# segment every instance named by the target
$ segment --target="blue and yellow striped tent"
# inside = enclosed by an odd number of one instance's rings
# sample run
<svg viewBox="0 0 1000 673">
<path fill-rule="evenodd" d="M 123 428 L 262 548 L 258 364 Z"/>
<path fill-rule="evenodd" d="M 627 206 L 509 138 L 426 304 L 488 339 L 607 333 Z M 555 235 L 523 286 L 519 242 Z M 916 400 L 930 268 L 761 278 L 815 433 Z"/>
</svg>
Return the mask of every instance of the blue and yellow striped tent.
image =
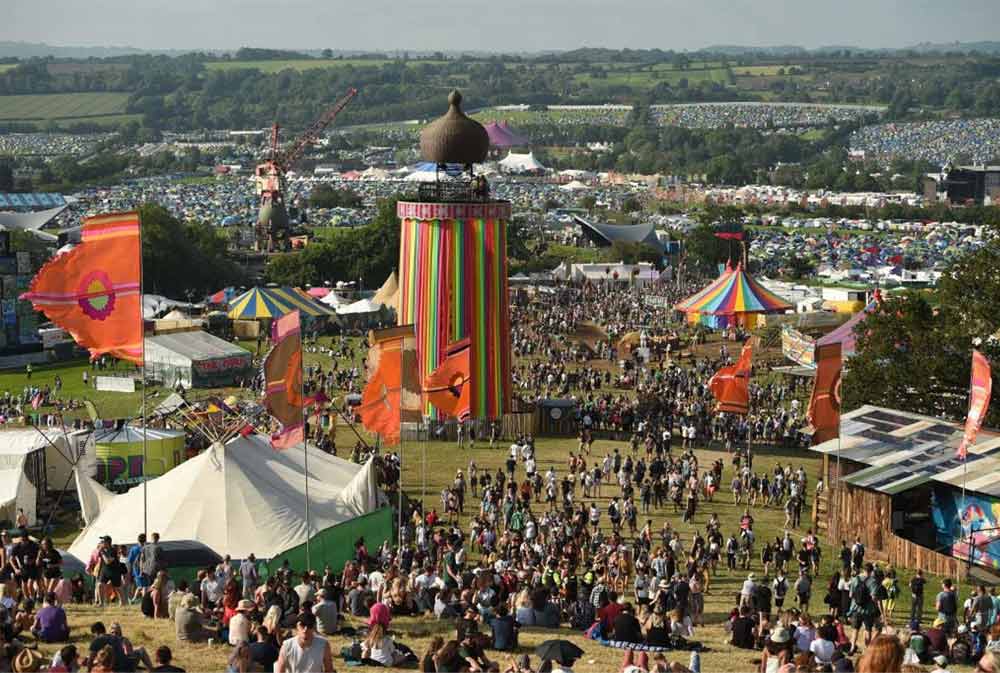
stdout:
<svg viewBox="0 0 1000 673">
<path fill-rule="evenodd" d="M 277 318 L 297 309 L 301 311 L 303 318 L 319 319 L 337 316 L 335 310 L 315 300 L 296 288 L 282 287 L 254 287 L 229 302 L 230 308 L 228 315 L 231 319 L 243 319 L 247 320 Z"/>
</svg>

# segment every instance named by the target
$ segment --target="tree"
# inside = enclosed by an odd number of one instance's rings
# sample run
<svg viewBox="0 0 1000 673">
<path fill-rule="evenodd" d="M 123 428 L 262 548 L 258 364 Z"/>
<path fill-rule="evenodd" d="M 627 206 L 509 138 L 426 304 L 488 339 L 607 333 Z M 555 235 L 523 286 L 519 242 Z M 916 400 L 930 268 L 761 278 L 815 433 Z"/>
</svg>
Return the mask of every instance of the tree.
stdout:
<svg viewBox="0 0 1000 673">
<path fill-rule="evenodd" d="M 730 247 L 727 241 L 717 238 L 713 229 L 704 223 L 689 231 L 684 241 L 684 249 L 688 266 L 698 270 L 707 275 L 713 277 L 717 274 L 718 265 L 727 262 L 730 258 Z"/>
<path fill-rule="evenodd" d="M 14 188 L 14 177 L 13 168 L 10 162 L 6 160 L 0 161 L 0 192 L 11 192 Z"/>
<path fill-rule="evenodd" d="M 357 208 L 361 206 L 363 201 L 361 196 L 349 189 L 335 189 L 329 185 L 325 184 L 318 184 L 310 191 L 309 202 L 312 207 L 321 208 L 334 208 L 338 207 L 349 208 Z"/>
<path fill-rule="evenodd" d="M 939 287 L 940 306 L 935 311 L 922 294 L 915 292 L 887 298 L 865 320 L 857 333 L 857 351 L 844 382 L 845 409 L 868 403 L 960 420 L 966 415 L 972 348 L 979 348 L 993 363 L 1000 363 L 1000 340 L 994 337 L 1000 328 L 1000 316 L 994 311 L 1000 300 L 1000 281 L 995 277 L 995 264 L 1000 263 L 1000 243 L 993 241 L 982 249 L 958 259 L 945 271 Z M 989 426 L 1000 424 L 1000 406 L 993 405 L 984 423 Z M 1000 385 L 1000 367 L 994 366 L 994 386 Z"/>
<path fill-rule="evenodd" d="M 175 298 L 186 297 L 189 292 L 202 296 L 227 285 L 239 285 L 245 283 L 245 275 L 241 267 L 226 256 L 227 241 L 215 228 L 203 223 L 183 223 L 161 206 L 147 203 L 140 208 L 142 227 L 143 270 L 146 291 Z"/>
<path fill-rule="evenodd" d="M 322 54 L 323 58 L 329 59 L 333 57 L 333 52 L 331 49 L 327 48 L 322 50 Z"/>
<path fill-rule="evenodd" d="M 596 206 L 597 200 L 595 196 L 587 194 L 580 197 L 577 201 L 578 206 L 586 210 L 589 214 L 593 213 Z"/>
<path fill-rule="evenodd" d="M 633 196 L 630 196 L 623 200 L 621 208 L 624 213 L 632 213 L 642 211 L 642 204 L 639 199 Z"/>
</svg>

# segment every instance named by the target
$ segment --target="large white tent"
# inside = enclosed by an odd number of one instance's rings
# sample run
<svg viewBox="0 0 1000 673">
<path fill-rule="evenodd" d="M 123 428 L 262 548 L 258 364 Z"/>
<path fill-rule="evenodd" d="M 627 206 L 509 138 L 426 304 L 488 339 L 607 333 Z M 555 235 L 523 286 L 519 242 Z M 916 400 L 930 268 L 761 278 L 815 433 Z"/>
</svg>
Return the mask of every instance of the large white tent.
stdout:
<svg viewBox="0 0 1000 673">
<path fill-rule="evenodd" d="M 304 450 L 298 446 L 280 452 L 272 449 L 267 437 L 253 435 L 233 439 L 224 447 L 217 444 L 160 477 L 148 481 L 148 530 L 159 532 L 162 540 L 198 540 L 221 555 L 230 554 L 235 560 L 253 553 L 259 558 L 271 558 L 306 542 Z M 371 461 L 361 466 L 314 449 L 309 454 L 311 535 L 376 510 L 379 504 L 375 468 Z M 123 543 L 133 541 L 144 528 L 143 486 L 117 496 L 77 469 L 76 480 L 83 517 L 87 525 L 68 550 L 79 558 L 88 558 L 102 535 Z"/>
<path fill-rule="evenodd" d="M 510 152 L 504 159 L 499 162 L 499 166 L 508 172 L 517 173 L 525 173 L 543 171 L 547 169 L 534 157 L 533 152 L 525 154 L 517 154 Z"/>
<path fill-rule="evenodd" d="M 46 449 L 50 446 L 44 435 L 33 428 L 0 432 L 0 521 L 14 522 L 18 509 L 23 509 L 31 526 L 36 523 L 38 493 L 45 489 L 46 474 L 44 470 Z"/>
</svg>

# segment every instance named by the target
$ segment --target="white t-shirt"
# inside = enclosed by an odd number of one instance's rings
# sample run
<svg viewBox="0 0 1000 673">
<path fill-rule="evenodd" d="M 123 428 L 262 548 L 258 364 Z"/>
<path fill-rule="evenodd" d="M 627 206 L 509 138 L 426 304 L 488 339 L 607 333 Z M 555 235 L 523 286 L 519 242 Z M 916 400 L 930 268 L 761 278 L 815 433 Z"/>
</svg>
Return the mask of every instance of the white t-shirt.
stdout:
<svg viewBox="0 0 1000 673">
<path fill-rule="evenodd" d="M 230 619 L 229 626 L 229 644 L 234 646 L 242 642 L 249 642 L 250 638 L 250 630 L 251 624 L 249 619 L 241 612 L 239 612 Z"/>
<path fill-rule="evenodd" d="M 293 636 L 283 642 L 280 650 L 286 662 L 286 672 L 291 673 L 321 673 L 324 669 L 324 656 L 327 646 L 327 640 L 318 636 L 314 636 L 312 641 L 308 648 L 304 649 L 300 646 L 297 636 Z"/>
<path fill-rule="evenodd" d="M 836 646 L 831 641 L 820 638 L 816 638 L 809 646 L 809 650 L 814 656 L 818 663 L 825 664 L 830 663 Z"/>
</svg>

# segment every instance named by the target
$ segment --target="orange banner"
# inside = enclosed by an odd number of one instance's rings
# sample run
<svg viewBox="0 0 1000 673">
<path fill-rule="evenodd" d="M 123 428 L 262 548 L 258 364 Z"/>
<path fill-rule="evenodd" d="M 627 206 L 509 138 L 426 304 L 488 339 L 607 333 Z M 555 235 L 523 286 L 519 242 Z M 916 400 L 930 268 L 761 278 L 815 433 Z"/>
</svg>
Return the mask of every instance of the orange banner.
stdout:
<svg viewBox="0 0 1000 673">
<path fill-rule="evenodd" d="M 370 432 L 378 434 L 387 445 L 397 444 L 400 440 L 402 422 L 418 423 L 421 419 L 420 390 L 417 379 L 416 343 L 412 324 L 398 327 L 369 332 L 368 381 L 363 391 L 361 405 L 357 408 L 363 425 Z"/>
<path fill-rule="evenodd" d="M 449 347 L 446 359 L 425 379 L 424 390 L 430 403 L 441 412 L 447 416 L 463 420 L 469 417 L 471 412 L 470 357 L 470 344 L 468 338 Z"/>
<path fill-rule="evenodd" d="M 264 403 L 269 413 L 279 424 L 279 431 L 271 436 L 272 447 L 276 449 L 287 449 L 305 440 L 303 412 L 304 407 L 302 371 L 303 367 L 300 318 L 300 311 L 294 310 L 272 322 L 272 347 L 264 361 L 265 392 Z"/>
<path fill-rule="evenodd" d="M 734 365 L 721 368 L 709 381 L 708 386 L 718 401 L 717 410 L 726 412 L 747 415 L 749 407 L 749 382 L 752 366 L 752 341 L 748 341 L 744 346 L 739 359 Z"/>
<path fill-rule="evenodd" d="M 839 437 L 841 402 L 840 395 L 842 364 L 842 349 L 840 342 L 817 346 L 815 353 L 817 367 L 812 394 L 806 417 L 814 429 L 812 441 L 814 445 Z"/>
<path fill-rule="evenodd" d="M 141 365 L 143 361 L 143 321 L 141 297 L 141 249 L 139 216 L 136 211 L 85 218 L 81 233 L 81 243 L 69 251 L 53 258 L 42 267 L 21 299 L 31 301 L 35 309 L 45 314 L 51 321 L 69 332 L 79 345 L 88 349 L 92 359 L 106 353 Z"/>
<path fill-rule="evenodd" d="M 966 458 L 969 446 L 975 444 L 976 437 L 981 427 L 990 404 L 992 386 L 991 367 L 989 362 L 984 355 L 977 350 L 974 350 L 972 360 L 969 408 L 963 438 L 957 450 L 957 456 L 962 459 Z"/>
</svg>

